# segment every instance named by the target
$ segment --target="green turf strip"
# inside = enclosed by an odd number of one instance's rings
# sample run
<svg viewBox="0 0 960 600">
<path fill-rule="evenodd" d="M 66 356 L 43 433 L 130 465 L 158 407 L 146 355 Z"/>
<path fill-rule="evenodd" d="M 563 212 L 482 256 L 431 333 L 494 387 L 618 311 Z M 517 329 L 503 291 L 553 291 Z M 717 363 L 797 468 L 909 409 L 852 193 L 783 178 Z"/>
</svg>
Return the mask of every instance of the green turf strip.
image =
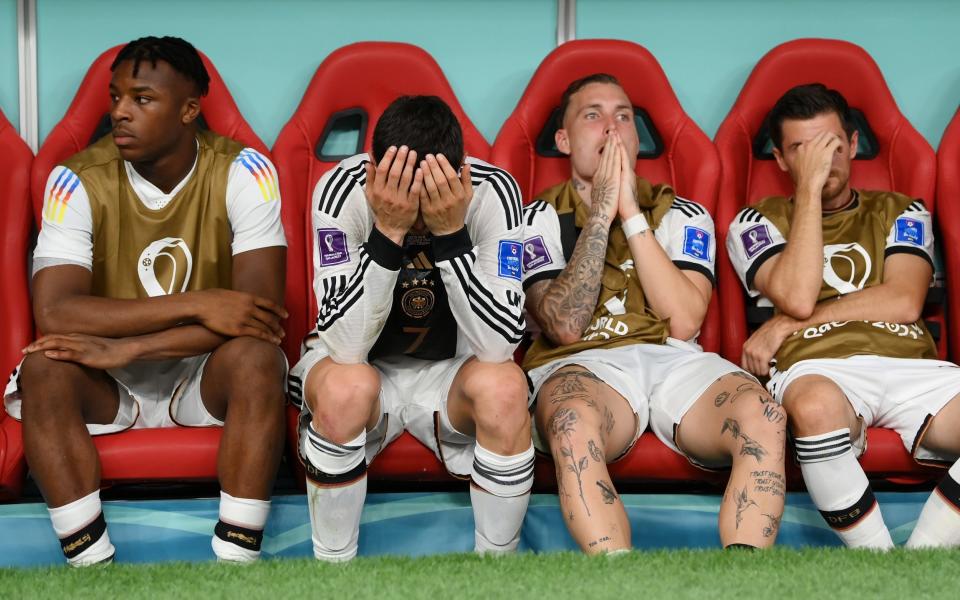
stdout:
<svg viewBox="0 0 960 600">
<path fill-rule="evenodd" d="M 886 554 L 840 549 L 776 549 L 766 552 L 702 550 L 639 552 L 613 557 L 588 557 L 573 553 L 528 554 L 498 558 L 459 554 L 417 558 L 374 557 L 358 559 L 347 565 L 329 565 L 310 560 L 271 560 L 244 567 L 206 563 L 169 563 L 153 565 L 115 565 L 85 569 L 53 568 L 0 570 L 0 598 L 114 598 L 227 597 L 245 600 L 256 598 L 287 599 L 420 598 L 460 600 L 466 598 L 652 598 L 803 598 L 871 598 L 958 597 L 960 586 L 960 551 L 896 551 Z"/>
</svg>

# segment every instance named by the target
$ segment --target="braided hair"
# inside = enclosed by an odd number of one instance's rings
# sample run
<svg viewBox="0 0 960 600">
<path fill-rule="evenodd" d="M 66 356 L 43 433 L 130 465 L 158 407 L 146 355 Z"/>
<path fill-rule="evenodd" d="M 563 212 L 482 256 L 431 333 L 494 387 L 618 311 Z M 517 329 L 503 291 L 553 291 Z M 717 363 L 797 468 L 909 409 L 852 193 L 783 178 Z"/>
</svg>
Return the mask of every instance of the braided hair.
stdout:
<svg viewBox="0 0 960 600">
<path fill-rule="evenodd" d="M 210 77 L 196 48 L 188 42 L 178 37 L 170 36 L 157 37 L 153 36 L 146 36 L 130 42 L 122 48 L 110 67 L 113 72 L 123 61 L 134 60 L 132 75 L 136 76 L 141 62 L 148 61 L 155 67 L 158 60 L 163 60 L 179 73 L 194 82 L 197 86 L 200 96 L 205 96 L 209 88 Z"/>
</svg>

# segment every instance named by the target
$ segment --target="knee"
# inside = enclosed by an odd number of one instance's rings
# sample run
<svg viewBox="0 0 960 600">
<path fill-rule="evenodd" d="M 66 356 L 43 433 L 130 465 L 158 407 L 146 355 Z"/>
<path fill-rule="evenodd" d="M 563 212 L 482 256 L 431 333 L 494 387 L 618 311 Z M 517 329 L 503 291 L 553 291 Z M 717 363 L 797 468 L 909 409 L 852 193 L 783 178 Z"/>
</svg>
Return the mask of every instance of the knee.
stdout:
<svg viewBox="0 0 960 600">
<path fill-rule="evenodd" d="M 83 388 L 84 367 L 72 362 L 60 361 L 48 358 L 41 353 L 36 352 L 27 355 L 24 359 L 19 372 L 19 385 L 23 399 L 23 419 L 34 419 L 45 416 L 54 416 L 74 407 L 80 411 L 80 404 L 68 401 L 76 395 L 62 393 L 66 389 L 79 390 Z"/>
<path fill-rule="evenodd" d="M 343 443 L 352 439 L 365 427 L 378 398 L 381 384 L 378 372 L 368 364 L 326 365 L 322 376 L 314 380 L 308 376 L 307 400 L 312 414 L 315 429 L 335 443 Z"/>
<path fill-rule="evenodd" d="M 242 386 L 243 391 L 262 390 L 264 386 L 276 386 L 276 390 L 281 391 L 285 368 L 285 361 L 281 350 L 275 345 L 260 339 L 249 337 L 238 337 L 230 340 L 221 345 L 215 352 L 226 364 L 230 365 L 230 381 L 236 385 Z"/>
<path fill-rule="evenodd" d="M 800 378 L 790 386 L 785 395 L 784 405 L 793 431 L 800 435 L 811 435 L 832 431 L 849 425 L 848 420 L 848 403 L 845 397 L 832 382 L 817 379 L 806 381 Z"/>
<path fill-rule="evenodd" d="M 465 384 L 465 390 L 473 408 L 473 416 L 477 429 L 495 438 L 514 438 L 522 432 L 529 432 L 528 390 L 526 378 L 522 370 L 513 361 L 495 364 L 487 364 L 477 367 Z"/>
</svg>

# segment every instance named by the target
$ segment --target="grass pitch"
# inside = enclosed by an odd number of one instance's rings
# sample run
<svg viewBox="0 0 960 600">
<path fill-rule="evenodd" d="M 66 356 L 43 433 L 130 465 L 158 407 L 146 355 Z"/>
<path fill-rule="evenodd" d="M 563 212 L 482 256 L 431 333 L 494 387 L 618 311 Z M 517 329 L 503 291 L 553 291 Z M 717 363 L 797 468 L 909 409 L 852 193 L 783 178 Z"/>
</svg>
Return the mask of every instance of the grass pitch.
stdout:
<svg viewBox="0 0 960 600">
<path fill-rule="evenodd" d="M 478 598 L 620 598 L 771 598 L 780 599 L 841 598 L 957 598 L 960 587 L 960 551 L 896 551 L 885 554 L 841 549 L 775 549 L 765 552 L 702 550 L 639 552 L 613 557 L 588 557 L 575 553 L 529 554 L 496 558 L 462 554 L 417 558 L 383 557 L 361 558 L 345 565 L 330 565 L 303 559 L 275 559 L 244 567 L 209 563 L 121 564 L 87 569 L 53 568 L 31 569 L 0 569 L 0 598 L 140 598 L 229 597 L 239 599 L 269 598 L 273 600 L 311 598 L 428 598 L 435 600 Z"/>
</svg>

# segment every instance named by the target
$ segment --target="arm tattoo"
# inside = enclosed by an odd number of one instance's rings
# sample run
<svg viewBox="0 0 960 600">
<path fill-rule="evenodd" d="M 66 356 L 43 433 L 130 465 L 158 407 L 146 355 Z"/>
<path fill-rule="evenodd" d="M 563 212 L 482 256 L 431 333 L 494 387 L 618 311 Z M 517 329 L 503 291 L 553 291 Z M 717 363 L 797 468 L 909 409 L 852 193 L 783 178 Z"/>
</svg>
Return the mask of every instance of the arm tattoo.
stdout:
<svg viewBox="0 0 960 600">
<path fill-rule="evenodd" d="M 597 480 L 596 484 L 600 489 L 604 504 L 612 504 L 616 501 L 618 497 L 612 485 L 604 480 Z"/>
<path fill-rule="evenodd" d="M 738 421 L 731 418 L 726 418 L 722 426 L 721 435 L 729 430 L 734 439 L 739 439 L 743 441 L 739 454 L 742 456 L 754 456 L 759 464 L 767 454 L 767 450 L 758 442 L 742 432 Z"/>
<path fill-rule="evenodd" d="M 610 220 L 603 211 L 597 209 L 601 204 L 596 205 L 578 239 L 570 260 L 558 277 L 549 283 L 537 307 L 535 318 L 550 338 L 555 341 L 565 334 L 581 337 L 592 319 L 599 296 L 609 234 Z"/>
</svg>

